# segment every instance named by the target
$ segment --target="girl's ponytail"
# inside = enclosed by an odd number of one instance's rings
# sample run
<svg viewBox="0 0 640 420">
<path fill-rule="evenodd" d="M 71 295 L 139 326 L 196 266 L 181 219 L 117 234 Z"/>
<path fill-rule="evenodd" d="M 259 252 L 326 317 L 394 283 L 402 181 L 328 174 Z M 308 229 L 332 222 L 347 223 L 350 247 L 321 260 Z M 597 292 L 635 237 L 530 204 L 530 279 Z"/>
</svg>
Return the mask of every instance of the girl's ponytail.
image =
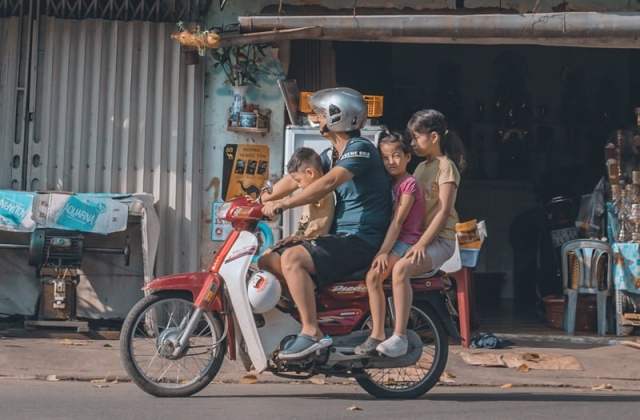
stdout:
<svg viewBox="0 0 640 420">
<path fill-rule="evenodd" d="M 423 134 L 427 134 L 431 132 L 437 132 L 440 137 L 440 145 L 443 153 L 456 164 L 459 171 L 463 172 L 467 164 L 465 157 L 465 148 L 461 139 L 458 134 L 448 129 L 445 116 L 439 111 L 431 109 L 418 111 L 413 114 L 407 125 L 407 129 L 411 132 Z"/>
</svg>

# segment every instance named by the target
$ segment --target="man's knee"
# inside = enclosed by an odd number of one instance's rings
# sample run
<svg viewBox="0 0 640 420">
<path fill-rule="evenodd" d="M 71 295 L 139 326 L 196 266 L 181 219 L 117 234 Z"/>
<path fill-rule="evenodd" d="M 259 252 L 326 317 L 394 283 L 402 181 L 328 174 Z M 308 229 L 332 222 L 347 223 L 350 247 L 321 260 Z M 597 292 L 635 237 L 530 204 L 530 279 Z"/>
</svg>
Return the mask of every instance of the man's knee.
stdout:
<svg viewBox="0 0 640 420">
<path fill-rule="evenodd" d="M 298 246 L 289 248 L 282 253 L 281 261 L 283 269 L 284 270 L 295 268 L 305 268 L 307 262 L 308 255 L 303 247 Z"/>
</svg>

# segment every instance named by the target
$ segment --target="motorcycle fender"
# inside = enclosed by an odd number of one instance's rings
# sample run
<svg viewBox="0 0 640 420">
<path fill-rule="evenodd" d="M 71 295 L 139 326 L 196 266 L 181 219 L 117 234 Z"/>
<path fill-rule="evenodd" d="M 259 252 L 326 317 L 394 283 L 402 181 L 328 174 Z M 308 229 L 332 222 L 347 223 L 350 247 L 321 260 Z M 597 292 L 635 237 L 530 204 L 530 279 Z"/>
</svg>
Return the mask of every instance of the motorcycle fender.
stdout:
<svg viewBox="0 0 640 420">
<path fill-rule="evenodd" d="M 216 275 L 206 272 L 195 272 L 191 273 L 185 273 L 165 276 L 156 278 L 143 287 L 144 292 L 150 294 L 166 291 L 183 291 L 191 294 L 193 300 L 195 301 L 203 286 L 211 274 L 217 277 L 213 280 L 218 282 L 218 290 L 220 285 L 220 280 Z M 206 309 L 211 311 L 218 312 L 222 311 L 222 304 L 219 294 L 216 294 L 210 305 Z"/>
<path fill-rule="evenodd" d="M 450 337 L 456 339 L 460 338 L 458 329 L 447 309 L 443 295 L 439 292 L 431 292 L 423 294 L 418 297 L 416 295 L 416 300 L 424 302 L 430 306 L 436 313 L 438 315 Z"/>
<path fill-rule="evenodd" d="M 246 231 L 242 231 L 226 256 L 219 273 L 225 280 L 225 285 L 237 324 L 237 334 L 241 334 L 247 347 L 247 351 L 256 371 L 260 373 L 267 368 L 267 358 L 256 324 L 251 306 L 249 302 L 247 288 L 247 273 L 252 259 L 258 248 L 257 238 L 252 234 Z"/>
</svg>

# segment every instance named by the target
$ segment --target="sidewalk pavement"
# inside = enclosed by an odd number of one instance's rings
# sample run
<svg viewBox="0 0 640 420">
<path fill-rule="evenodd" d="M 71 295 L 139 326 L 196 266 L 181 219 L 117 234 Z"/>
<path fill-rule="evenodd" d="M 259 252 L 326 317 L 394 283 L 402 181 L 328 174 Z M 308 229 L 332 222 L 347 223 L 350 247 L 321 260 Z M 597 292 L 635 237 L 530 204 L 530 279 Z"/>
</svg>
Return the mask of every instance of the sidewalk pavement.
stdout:
<svg viewBox="0 0 640 420">
<path fill-rule="evenodd" d="M 470 350 L 455 346 L 450 347 L 449 361 L 442 379 L 442 385 L 451 386 L 529 387 L 567 387 L 571 388 L 627 390 L 640 391 L 640 349 L 619 345 L 592 347 L 579 346 L 559 348 L 535 342 L 535 347 L 514 345 L 510 350 Z M 119 359 L 119 342 L 115 340 L 93 340 L 61 338 L 15 338 L 5 337 L 0 334 L 0 379 L 71 380 L 88 381 L 92 380 L 129 381 Z M 566 371 L 516 369 L 501 367 L 470 366 L 462 360 L 461 353 L 476 353 L 505 354 L 514 352 L 574 356 L 585 369 L 578 371 Z M 222 369 L 213 382 L 239 383 L 246 374 L 242 364 L 225 359 Z M 257 376 L 257 383 L 287 382 L 291 380 L 279 378 L 268 372 Z M 351 383 L 343 378 L 326 378 L 320 376 L 310 379 L 311 383 Z"/>
</svg>

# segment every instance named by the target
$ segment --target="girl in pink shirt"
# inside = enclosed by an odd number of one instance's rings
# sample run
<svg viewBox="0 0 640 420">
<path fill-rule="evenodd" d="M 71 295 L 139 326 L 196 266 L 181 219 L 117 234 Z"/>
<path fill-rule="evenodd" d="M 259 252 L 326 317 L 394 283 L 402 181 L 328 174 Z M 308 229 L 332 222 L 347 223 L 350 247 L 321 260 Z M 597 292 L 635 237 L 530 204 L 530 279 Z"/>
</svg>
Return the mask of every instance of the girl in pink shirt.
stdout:
<svg viewBox="0 0 640 420">
<path fill-rule="evenodd" d="M 375 354 L 377 346 L 385 340 L 384 322 L 385 310 L 385 297 L 383 289 L 383 282 L 388 278 L 395 263 L 402 258 L 405 254 L 419 239 L 423 232 L 425 205 L 423 193 L 415 178 L 407 172 L 407 166 L 411 158 L 412 146 L 400 133 L 384 133 L 378 142 L 378 146 L 385 168 L 393 180 L 394 213 L 383 243 L 375 258 L 366 278 L 373 326 L 371 333 L 367 340 L 355 348 L 356 354 Z"/>
</svg>

